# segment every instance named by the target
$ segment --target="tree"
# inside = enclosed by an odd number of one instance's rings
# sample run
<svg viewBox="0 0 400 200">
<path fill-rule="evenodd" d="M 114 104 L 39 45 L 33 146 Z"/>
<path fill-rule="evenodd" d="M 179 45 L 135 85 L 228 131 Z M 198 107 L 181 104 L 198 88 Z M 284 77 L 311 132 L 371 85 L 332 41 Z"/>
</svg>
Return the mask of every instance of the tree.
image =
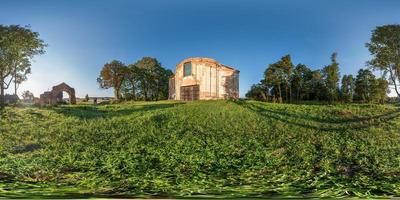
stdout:
<svg viewBox="0 0 400 200">
<path fill-rule="evenodd" d="M 136 77 L 138 82 L 137 88 L 140 92 L 144 100 L 153 100 L 168 99 L 168 85 L 169 77 L 173 74 L 171 70 L 163 68 L 158 60 L 154 58 L 150 57 L 144 57 L 135 63 L 137 75 Z"/>
<path fill-rule="evenodd" d="M 267 94 L 268 90 L 265 84 L 261 81 L 261 82 L 257 84 L 253 84 L 248 92 L 245 94 L 246 98 L 256 100 L 263 101 L 267 101 L 268 99 Z"/>
<path fill-rule="evenodd" d="M 360 69 L 356 78 L 355 85 L 355 98 L 363 102 L 370 102 L 372 99 L 372 90 L 375 84 L 375 77 L 370 70 L 366 69 Z"/>
<path fill-rule="evenodd" d="M 97 79 L 98 84 L 99 83 L 100 87 L 106 89 L 110 88 L 114 88 L 115 97 L 118 99 L 121 99 L 121 88 L 127 69 L 127 67 L 121 62 L 117 60 L 114 60 L 109 63 L 106 63 L 103 67 L 98 78 Z"/>
<path fill-rule="evenodd" d="M 34 97 L 33 93 L 27 90 L 28 91 L 24 91 L 22 94 L 23 99 L 26 101 L 33 101 Z"/>
<path fill-rule="evenodd" d="M 312 78 L 312 73 L 311 69 L 307 67 L 308 66 L 302 64 L 298 64 L 293 71 L 293 73 L 290 80 L 293 93 L 293 97 L 294 96 L 296 101 L 299 101 L 304 99 L 308 97 L 308 94 L 310 89 L 308 86 L 308 84 Z"/>
<path fill-rule="evenodd" d="M 124 79 L 122 83 L 121 89 L 124 99 L 129 100 L 153 100 L 168 99 L 169 79 L 173 74 L 171 70 L 163 68 L 160 62 L 157 61 L 157 59 L 149 57 L 144 57 L 138 61 L 134 64 L 129 64 L 125 71 L 124 75 Z"/>
<path fill-rule="evenodd" d="M 376 27 L 376 29 L 372 31 L 372 35 L 370 43 L 367 43 L 366 46 L 370 52 L 373 58 L 367 63 L 374 69 L 380 70 L 384 72 L 384 77 L 388 78 L 390 84 L 394 85 L 394 88 L 399 98 L 400 96 L 400 89 L 398 84 L 400 84 L 400 25 L 385 25 Z"/>
<path fill-rule="evenodd" d="M 337 54 L 336 52 L 331 55 L 331 62 L 333 62 L 329 65 L 324 67 L 323 71 L 324 81 L 325 79 L 326 93 L 328 101 L 332 103 L 333 102 L 338 99 L 338 90 L 339 76 L 340 78 L 339 71 L 339 63 L 338 65 L 336 58 L 337 58 Z"/>
<path fill-rule="evenodd" d="M 387 80 L 383 78 L 377 78 L 379 79 L 375 79 L 374 82 L 372 89 L 371 96 L 371 100 L 378 103 L 384 103 L 387 98 L 387 94 L 390 92 L 389 88 L 389 84 Z"/>
<path fill-rule="evenodd" d="M 18 68 L 21 70 L 17 71 L 14 68 L 14 74 L 13 72 L 14 80 L 14 94 L 16 95 L 20 84 L 25 81 L 27 80 L 27 75 L 31 73 L 30 63 L 28 62 L 22 61 L 19 66 Z"/>
<path fill-rule="evenodd" d="M 143 70 L 139 69 L 136 65 L 132 64 L 129 64 L 126 72 L 122 87 L 122 91 L 123 95 L 126 100 L 136 100 L 139 95 L 140 97 L 140 95 L 136 93 L 140 91 L 137 89 L 139 86 L 139 82 L 141 78 L 141 73 L 144 72 Z"/>
<path fill-rule="evenodd" d="M 314 70 L 313 72 L 312 70 L 312 75 L 311 79 L 308 84 L 311 89 L 310 90 L 309 96 L 310 96 L 309 100 L 326 100 L 326 89 L 324 81 L 321 70 Z"/>
<path fill-rule="evenodd" d="M 284 98 L 285 100 L 286 101 L 291 100 L 290 95 L 291 97 L 291 90 L 290 83 L 289 79 L 292 72 L 293 64 L 292 64 L 290 55 L 285 55 L 287 56 L 282 57 L 279 61 L 273 64 L 270 64 L 268 68 L 265 70 L 264 75 L 265 83 L 266 83 L 268 87 L 272 87 L 273 94 L 277 99 L 279 103 L 282 103 Z M 286 88 L 285 89 L 285 96 L 283 99 L 282 91 L 282 87 Z"/>
<path fill-rule="evenodd" d="M 14 81 L 15 89 L 15 94 L 17 91 L 18 85 L 26 79 L 26 75 L 30 73 L 30 68 L 32 59 L 36 55 L 44 54 L 44 49 L 47 45 L 39 37 L 39 33 L 32 31 L 29 26 L 22 27 L 18 25 L 12 25 L 8 26 L 4 25 L 0 25 L 0 109 L 4 107 L 4 91 L 9 88 L 12 81 Z"/>
<path fill-rule="evenodd" d="M 85 100 L 84 98 L 85 102 L 86 102 L 90 101 L 88 100 L 90 99 L 88 94 L 86 94 L 85 96 Z"/>
<path fill-rule="evenodd" d="M 354 94 L 354 89 L 355 85 L 354 83 L 354 79 L 352 75 L 345 75 L 342 77 L 341 88 L 341 98 L 343 102 L 347 103 L 352 102 Z"/>
</svg>

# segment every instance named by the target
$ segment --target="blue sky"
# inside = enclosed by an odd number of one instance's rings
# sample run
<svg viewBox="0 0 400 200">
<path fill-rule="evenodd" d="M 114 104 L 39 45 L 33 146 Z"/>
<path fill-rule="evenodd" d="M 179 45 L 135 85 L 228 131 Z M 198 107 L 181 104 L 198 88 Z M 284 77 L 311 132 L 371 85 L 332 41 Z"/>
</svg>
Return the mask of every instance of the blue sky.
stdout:
<svg viewBox="0 0 400 200">
<path fill-rule="evenodd" d="M 43 40 L 49 44 L 46 54 L 36 57 L 29 80 L 20 86 L 19 92 L 30 90 L 37 96 L 44 91 L 61 82 L 66 82 L 75 88 L 78 96 L 113 96 L 112 90 L 99 89 L 96 79 L 102 66 L 113 59 L 117 59 L 127 64 L 132 63 L 145 56 L 155 57 L 167 68 L 174 70 L 176 64 L 188 57 L 211 57 L 222 63 L 240 69 L 240 92 L 243 97 L 249 87 L 260 80 L 267 65 L 276 61 L 286 54 L 291 54 L 294 64 L 303 63 L 316 70 L 330 63 L 331 52 L 337 51 L 341 74 L 355 74 L 370 57 L 365 45 L 370 39 L 371 31 L 377 26 L 387 24 L 395 24 L 400 22 L 400 1 L 396 0 L 267 0 L 156 0 L 53 0 L 49 1 L 37 0 L 3 0 L 0 4 L 0 24 L 11 24 L 30 25 L 33 30 L 39 32 Z"/>
</svg>

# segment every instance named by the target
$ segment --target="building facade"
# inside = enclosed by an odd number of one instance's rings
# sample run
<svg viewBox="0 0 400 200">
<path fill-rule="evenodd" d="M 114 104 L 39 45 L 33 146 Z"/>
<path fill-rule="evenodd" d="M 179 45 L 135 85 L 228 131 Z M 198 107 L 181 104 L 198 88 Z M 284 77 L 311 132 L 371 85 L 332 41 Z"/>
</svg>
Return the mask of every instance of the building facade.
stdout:
<svg viewBox="0 0 400 200">
<path fill-rule="evenodd" d="M 195 58 L 188 58 L 177 64 L 175 73 L 169 80 L 169 99 L 176 100 L 183 100 L 187 101 L 192 100 L 230 99 L 235 99 L 239 98 L 239 71 L 231 67 L 221 64 L 215 60 L 210 58 L 203 58 L 197 57 Z"/>
</svg>

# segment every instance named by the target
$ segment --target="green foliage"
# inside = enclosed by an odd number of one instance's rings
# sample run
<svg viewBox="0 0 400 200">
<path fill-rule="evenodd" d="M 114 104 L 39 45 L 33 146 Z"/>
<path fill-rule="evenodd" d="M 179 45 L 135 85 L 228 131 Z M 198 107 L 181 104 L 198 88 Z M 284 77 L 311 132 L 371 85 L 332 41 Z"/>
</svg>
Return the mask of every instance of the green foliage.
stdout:
<svg viewBox="0 0 400 200">
<path fill-rule="evenodd" d="M 246 98 L 254 100 L 262 101 L 266 101 L 268 100 L 267 93 L 268 89 L 266 88 L 266 84 L 260 83 L 259 83 L 251 86 L 250 90 L 245 94 Z"/>
<path fill-rule="evenodd" d="M 366 69 L 360 69 L 356 78 L 355 87 L 355 98 L 363 102 L 369 102 L 384 103 L 387 98 L 388 98 L 387 95 L 390 91 L 388 85 L 389 87 L 389 85 L 388 81 L 383 78 L 378 78 L 377 80 L 370 70 Z"/>
<path fill-rule="evenodd" d="M 337 53 L 333 53 L 331 56 L 331 64 L 327 66 L 325 66 L 323 70 L 323 74 L 325 82 L 326 90 L 326 96 L 329 102 L 333 102 L 337 101 L 338 97 L 338 85 L 340 76 L 339 73 L 339 64 L 338 64 L 336 59 L 337 55 Z"/>
<path fill-rule="evenodd" d="M 310 100 L 323 101 L 327 99 L 326 96 L 326 90 L 325 83 L 321 70 L 314 70 L 312 73 L 312 77 L 310 83 L 310 88 L 312 88 L 309 95 L 311 97 L 307 100 Z"/>
<path fill-rule="evenodd" d="M 384 72 L 385 78 L 386 76 L 393 86 L 399 98 L 400 96 L 400 89 L 398 84 L 400 83 L 400 35 L 400 25 L 386 25 L 382 26 L 379 26 L 373 31 L 370 43 L 367 43 L 366 46 L 369 50 L 373 58 L 367 63 L 375 69 L 380 70 Z"/>
<path fill-rule="evenodd" d="M 269 65 L 264 74 L 264 78 L 258 85 L 254 85 L 247 94 L 246 97 L 250 99 L 261 99 L 265 101 L 271 101 L 280 103 L 287 102 L 311 100 L 324 101 L 326 100 L 332 103 L 338 100 L 339 96 L 339 65 L 336 60 L 337 54 L 333 53 L 331 57 L 332 63 L 324 68 L 323 70 L 317 70 L 313 71 L 305 65 L 299 64 L 294 68 L 289 54 L 283 57 L 277 62 Z"/>
<path fill-rule="evenodd" d="M 290 55 L 282 56 L 281 60 L 268 66 L 264 73 L 264 79 L 259 83 L 252 86 L 250 90 L 246 93 L 246 98 L 255 100 L 277 102 L 279 103 L 297 101 L 295 102 L 314 101 L 327 101 L 331 104 L 340 100 L 345 103 L 353 102 L 353 99 L 367 103 L 371 102 L 382 103 L 386 101 L 389 90 L 389 82 L 382 78 L 377 80 L 370 70 L 361 69 L 355 81 L 352 75 L 344 75 L 339 90 L 339 82 L 340 78 L 339 65 L 337 62 L 337 53 L 333 53 L 331 57 L 331 64 L 326 66 L 321 70 L 313 70 L 302 64 L 298 64 L 293 70 L 293 65 L 291 61 Z M 284 88 L 284 93 L 282 88 Z"/>
<path fill-rule="evenodd" d="M 355 81 L 352 75 L 345 75 L 342 77 L 341 90 L 341 98 L 343 102 L 348 103 L 352 102 L 353 100 L 354 93 L 355 87 Z"/>
<path fill-rule="evenodd" d="M 390 91 L 389 88 L 389 84 L 387 80 L 383 78 L 377 78 L 379 79 L 375 79 L 374 82 L 372 89 L 372 101 L 380 103 L 384 103 L 388 97 L 387 95 Z"/>
<path fill-rule="evenodd" d="M 312 89 L 310 84 L 312 79 L 312 73 L 311 69 L 307 67 L 308 66 L 302 64 L 298 64 L 293 71 L 293 73 L 291 76 L 290 84 L 292 88 L 293 93 L 292 95 L 296 101 L 306 100 L 309 99 L 309 94 Z"/>
<path fill-rule="evenodd" d="M 273 104 L 250 101 L 202 101 L 186 103 L 167 101 L 161 101 L 154 103 L 136 102 L 99 106 L 86 105 L 64 106 L 44 109 L 32 108 L 6 108 L 0 118 L 0 196 L 8 198 L 49 198 L 125 197 L 227 197 L 342 197 L 346 196 L 373 197 L 400 196 L 400 155 L 400 114 L 398 105 L 365 105 L 359 104 L 343 105 L 307 105 Z"/>
<path fill-rule="evenodd" d="M 110 88 L 114 88 L 115 97 L 118 99 L 121 99 L 121 87 L 127 70 L 125 64 L 124 65 L 121 61 L 115 60 L 114 60 L 109 63 L 106 63 L 103 67 L 98 78 L 97 79 L 98 84 L 99 83 L 100 87 L 106 89 Z"/>
<path fill-rule="evenodd" d="M 120 98 L 124 98 L 126 100 L 162 100 L 168 98 L 168 91 L 169 77 L 173 74 L 171 70 L 166 69 L 162 67 L 160 63 L 154 58 L 149 57 L 145 57 L 138 61 L 134 64 L 130 64 L 127 66 L 121 65 L 121 74 L 118 75 L 119 78 L 118 81 L 120 93 Z"/>
<path fill-rule="evenodd" d="M 88 94 L 86 94 L 85 97 L 84 101 L 86 102 L 90 101 L 88 100 L 90 99 Z"/>
<path fill-rule="evenodd" d="M 136 92 L 137 92 L 135 96 L 140 99 L 147 100 L 153 100 L 168 99 L 168 85 L 169 77 L 173 74 L 171 70 L 166 69 L 162 67 L 160 62 L 157 59 L 149 57 L 144 57 L 138 61 L 132 66 L 134 71 L 138 72 L 136 76 L 137 85 Z"/>
<path fill-rule="evenodd" d="M 43 54 L 45 52 L 44 49 L 47 45 L 39 37 L 39 33 L 32 31 L 29 26 L 22 27 L 18 25 L 10 25 L 8 26 L 0 24 L 0 110 L 4 105 L 4 90 L 9 88 L 12 81 L 14 81 L 15 87 L 15 93 L 17 93 L 18 85 L 27 79 L 26 75 L 30 73 L 31 61 L 35 55 Z"/>
<path fill-rule="evenodd" d="M 23 92 L 22 95 L 23 100 L 28 101 L 33 101 L 34 97 L 34 94 L 31 92 L 27 90 Z"/>
<path fill-rule="evenodd" d="M 373 85 L 374 87 L 375 81 L 375 77 L 371 71 L 367 69 L 360 69 L 356 78 L 355 87 L 355 95 L 357 100 L 361 100 L 363 102 L 370 102 L 372 99 Z"/>
<path fill-rule="evenodd" d="M 284 101 L 289 101 L 290 99 L 290 94 L 291 92 L 287 90 L 290 89 L 290 77 L 292 72 L 293 64 L 292 64 L 290 55 L 285 55 L 287 56 L 282 57 L 279 61 L 273 64 L 270 64 L 269 67 L 265 70 L 264 75 L 264 83 L 269 87 L 274 89 L 271 92 L 274 97 L 275 100 L 275 97 L 280 104 Z M 285 91 L 281 90 L 285 89 Z"/>
</svg>

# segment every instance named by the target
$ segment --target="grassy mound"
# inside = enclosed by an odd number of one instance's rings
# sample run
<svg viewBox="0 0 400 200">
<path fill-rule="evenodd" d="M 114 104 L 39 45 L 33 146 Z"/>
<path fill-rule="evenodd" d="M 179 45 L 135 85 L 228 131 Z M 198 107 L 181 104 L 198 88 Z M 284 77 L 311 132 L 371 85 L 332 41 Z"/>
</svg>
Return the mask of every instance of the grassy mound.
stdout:
<svg viewBox="0 0 400 200">
<path fill-rule="evenodd" d="M 126 103 L 113 105 L 95 106 L 88 105 L 66 106 L 45 109 L 29 108 L 6 108 L 0 119 L 0 197 L 87 197 L 91 196 L 138 197 L 158 196 L 169 197 L 274 197 L 371 196 L 400 196 L 400 110 L 396 105 L 302 105 L 272 104 L 248 101 L 240 102 L 214 101 L 204 101 L 185 103 L 165 101 L 154 103 Z"/>
</svg>

